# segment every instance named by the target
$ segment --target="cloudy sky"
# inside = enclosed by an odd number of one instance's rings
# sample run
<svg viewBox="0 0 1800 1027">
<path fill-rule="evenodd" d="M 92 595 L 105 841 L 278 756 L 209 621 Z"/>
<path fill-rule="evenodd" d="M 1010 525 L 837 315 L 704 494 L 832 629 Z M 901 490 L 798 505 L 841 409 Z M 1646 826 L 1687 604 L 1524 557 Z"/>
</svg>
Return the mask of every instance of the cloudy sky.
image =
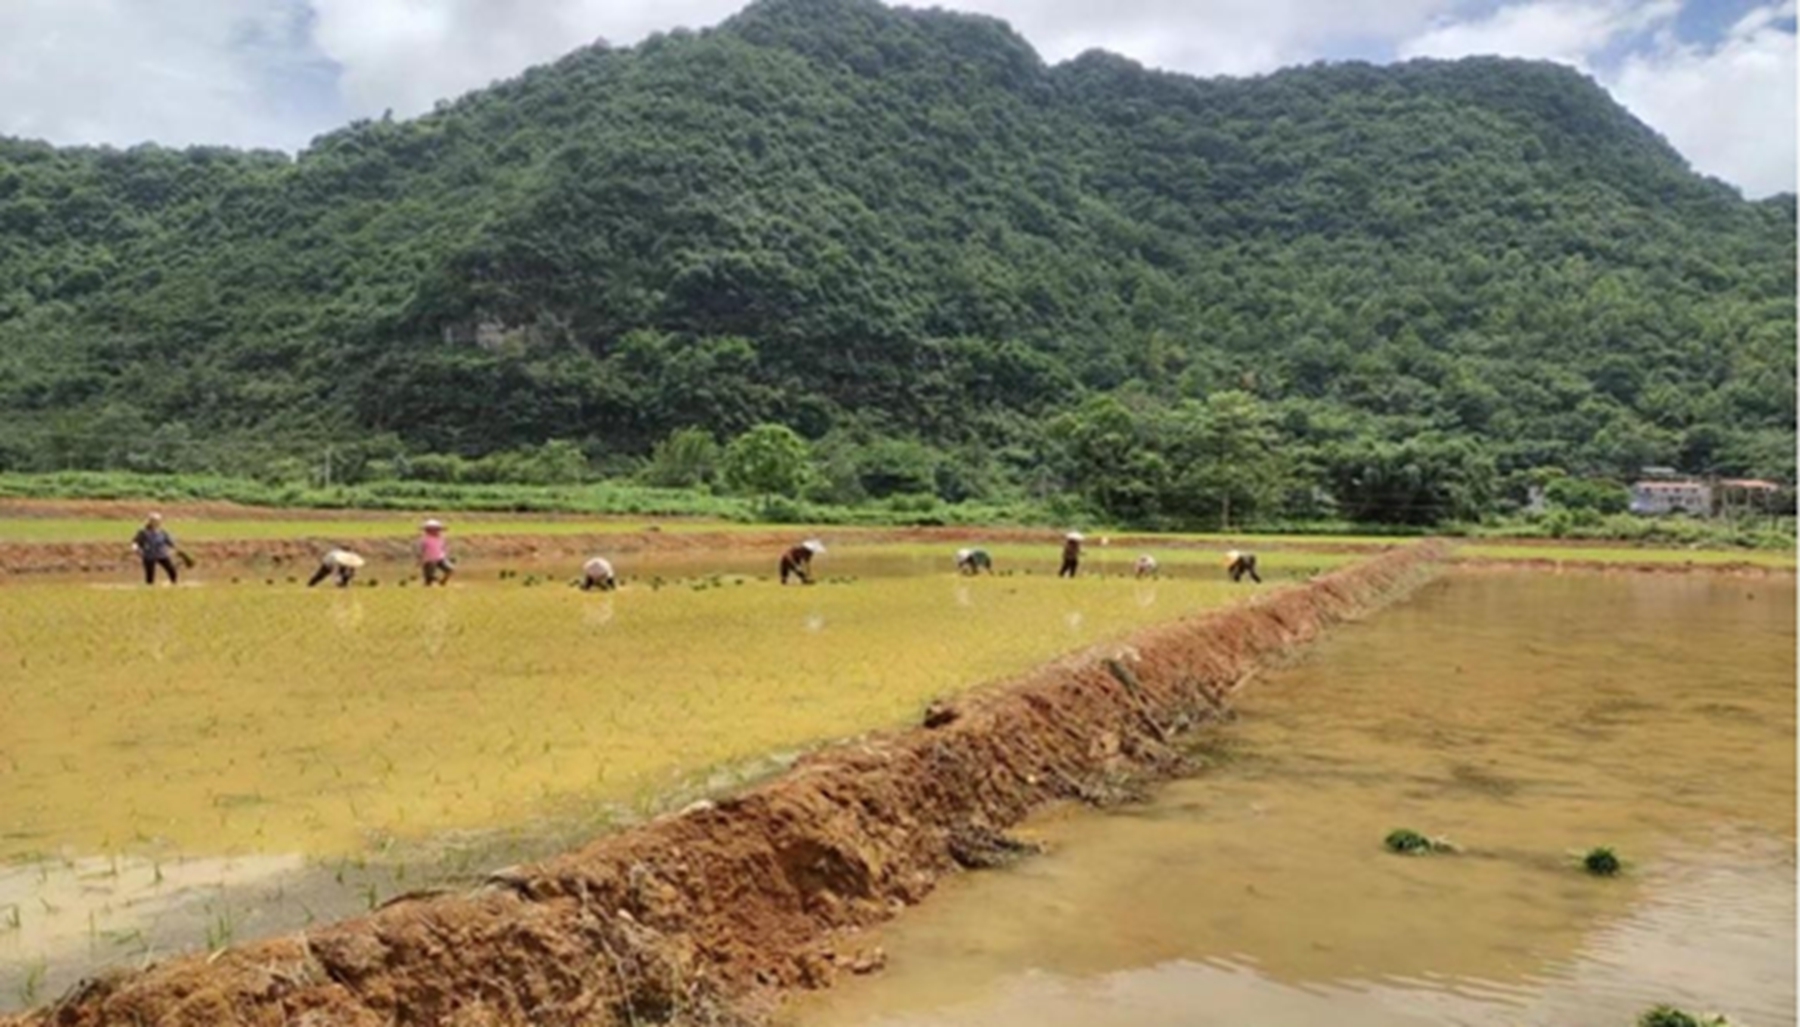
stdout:
<svg viewBox="0 0 1800 1027">
<path fill-rule="evenodd" d="M 741 6 L 744 0 L 0 0 L 0 133 L 67 143 L 215 143 L 297 149 L 317 134 L 357 117 L 412 113 L 600 37 L 622 45 L 669 27 L 711 25 Z M 1586 70 L 1683 152 L 1694 166 L 1758 196 L 1795 189 L 1796 90 L 1795 0 L 946 0 L 943 5 L 1005 17 L 1053 62 L 1097 45 L 1154 66 L 1204 75 L 1248 75 L 1322 58 L 1388 61 L 1415 56 L 1510 55 L 1557 60 Z"/>
</svg>

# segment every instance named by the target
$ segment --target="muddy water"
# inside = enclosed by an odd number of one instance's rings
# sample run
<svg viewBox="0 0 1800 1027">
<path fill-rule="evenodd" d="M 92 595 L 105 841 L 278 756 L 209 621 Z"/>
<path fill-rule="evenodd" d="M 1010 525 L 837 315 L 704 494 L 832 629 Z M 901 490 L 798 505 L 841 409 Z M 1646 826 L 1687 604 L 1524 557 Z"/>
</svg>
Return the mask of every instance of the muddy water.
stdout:
<svg viewBox="0 0 1800 1027">
<path fill-rule="evenodd" d="M 798 1005 L 792 1019 L 805 1027 L 1216 1025 L 1627 1024 L 1656 1001 L 1721 1011 L 1757 1027 L 1795 1023 L 1795 594 L 1792 581 L 1495 573 L 1452 576 L 1405 605 L 1329 638 L 1297 664 L 1251 683 L 1237 720 L 1205 741 L 1213 764 L 1202 776 L 1165 788 L 1150 805 L 1107 814 L 1066 811 L 1027 826 L 1053 853 L 1008 871 L 961 877 L 883 932 L 889 969 Z M 1463 846 L 1455 856 L 1399 857 L 1382 851 L 1383 834 L 1404 825 Z M 1575 869 L 1571 852 L 1605 843 L 1628 860 L 1624 877 L 1595 880 Z"/>
</svg>

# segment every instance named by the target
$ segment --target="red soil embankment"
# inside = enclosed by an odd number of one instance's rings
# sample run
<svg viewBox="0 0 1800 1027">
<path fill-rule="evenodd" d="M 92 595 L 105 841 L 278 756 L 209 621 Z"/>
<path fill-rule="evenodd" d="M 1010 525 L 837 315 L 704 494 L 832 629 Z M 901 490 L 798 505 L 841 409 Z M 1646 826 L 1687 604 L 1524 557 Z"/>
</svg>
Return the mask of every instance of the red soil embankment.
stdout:
<svg viewBox="0 0 1800 1027">
<path fill-rule="evenodd" d="M 85 984 L 52 1007 L 0 1022 L 0 1027 L 291 1025 L 576 1025 L 750 1022 L 789 989 L 826 986 L 836 973 L 874 970 L 882 958 L 857 932 L 922 900 L 941 878 L 1005 850 L 1004 830 L 1048 802 L 1116 796 L 1127 780 L 1166 777 L 1192 768 L 1172 743 L 1187 729 L 1224 711 L 1231 689 L 1261 663 L 1406 591 L 1425 577 L 1443 547 L 1430 543 L 1399 550 L 1228 609 L 1156 627 L 933 707 L 924 726 L 841 745 L 810 756 L 773 782 L 610 836 L 556 859 L 499 872 L 475 892 L 401 899 L 369 916 Z"/>
</svg>

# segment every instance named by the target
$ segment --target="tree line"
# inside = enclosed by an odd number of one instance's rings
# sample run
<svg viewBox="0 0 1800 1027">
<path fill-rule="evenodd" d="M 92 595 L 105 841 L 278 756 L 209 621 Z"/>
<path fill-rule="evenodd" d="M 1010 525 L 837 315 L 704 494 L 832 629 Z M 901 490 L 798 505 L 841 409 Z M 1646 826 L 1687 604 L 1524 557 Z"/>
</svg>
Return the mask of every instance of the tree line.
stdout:
<svg viewBox="0 0 1800 1027">
<path fill-rule="evenodd" d="M 1316 65 L 1249 80 L 1191 79 L 1097 52 L 1051 67 L 997 20 L 854 0 L 760 0 L 713 31 L 662 34 L 630 49 L 596 45 L 410 120 L 361 121 L 320 138 L 298 156 L 213 149 L 64 149 L 0 138 L 0 470 L 118 469 L 316 477 L 328 450 L 344 473 L 506 480 L 577 474 L 713 483 L 726 449 L 760 426 L 782 425 L 806 446 L 807 480 L 790 491 L 845 502 L 926 493 L 946 500 L 1063 497 L 1119 519 L 1181 526 L 1317 515 L 1421 524 L 1509 500 L 1532 475 L 1621 480 L 1648 464 L 1793 481 L 1795 409 L 1794 196 L 1754 202 L 1690 171 L 1669 146 L 1576 71 L 1505 59 Z"/>
</svg>

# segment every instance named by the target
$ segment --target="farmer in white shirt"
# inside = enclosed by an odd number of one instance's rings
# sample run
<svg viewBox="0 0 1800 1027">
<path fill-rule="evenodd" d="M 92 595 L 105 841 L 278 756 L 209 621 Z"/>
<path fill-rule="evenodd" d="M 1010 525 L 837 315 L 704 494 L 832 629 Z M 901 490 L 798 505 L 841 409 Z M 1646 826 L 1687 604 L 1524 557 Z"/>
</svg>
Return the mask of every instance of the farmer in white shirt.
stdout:
<svg viewBox="0 0 1800 1027">
<path fill-rule="evenodd" d="M 583 591 L 593 590 L 610 591 L 617 589 L 617 580 L 614 569 L 609 561 L 597 556 L 588 560 L 583 566 L 583 577 L 581 587 Z"/>
<path fill-rule="evenodd" d="M 341 588 L 349 586 L 360 568 L 366 564 L 364 558 L 353 552 L 340 548 L 335 548 L 323 555 L 319 566 L 307 583 L 309 588 L 317 585 L 329 576 L 335 574 L 337 578 L 337 586 Z"/>
</svg>

